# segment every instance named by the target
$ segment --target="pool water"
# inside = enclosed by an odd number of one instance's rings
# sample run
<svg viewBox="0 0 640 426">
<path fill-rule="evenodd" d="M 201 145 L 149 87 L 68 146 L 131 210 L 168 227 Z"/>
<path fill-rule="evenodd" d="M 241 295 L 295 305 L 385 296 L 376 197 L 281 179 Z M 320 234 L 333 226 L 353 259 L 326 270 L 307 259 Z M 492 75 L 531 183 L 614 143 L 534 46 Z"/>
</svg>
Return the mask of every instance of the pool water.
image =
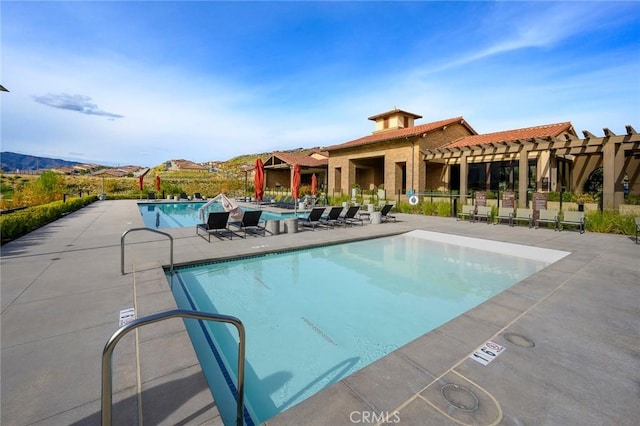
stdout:
<svg viewBox="0 0 640 426">
<path fill-rule="evenodd" d="M 535 259 L 504 254 L 526 252 L 509 243 L 498 248 L 476 239 L 456 237 L 422 231 L 414 231 L 403 235 L 183 268 L 178 270 L 173 289 L 179 307 L 236 316 L 245 324 L 247 338 L 246 369 L 246 408 L 255 422 L 261 423 L 496 295 L 568 253 L 541 249 L 526 254 Z M 237 358 L 237 339 L 235 328 L 222 324 L 197 325 L 187 324 L 195 348 L 226 424 L 233 424 L 235 417 L 234 387 Z M 478 250 L 475 246 L 488 246 L 492 251 Z M 441 242 L 456 239 L 455 243 Z M 231 413 L 222 413 L 227 407 Z"/>
<path fill-rule="evenodd" d="M 169 202 L 155 203 L 143 202 L 145 203 L 137 203 L 145 226 L 151 228 L 167 228 L 190 227 L 204 222 L 199 218 L 199 210 L 206 202 Z M 309 212 L 304 212 L 276 213 L 264 210 L 261 216 L 261 221 L 272 220 L 283 220 L 287 218 L 300 217 L 306 217 Z M 207 212 L 223 211 L 223 206 L 219 203 L 214 203 L 207 207 Z M 248 208 L 242 207 L 243 211 Z"/>
</svg>

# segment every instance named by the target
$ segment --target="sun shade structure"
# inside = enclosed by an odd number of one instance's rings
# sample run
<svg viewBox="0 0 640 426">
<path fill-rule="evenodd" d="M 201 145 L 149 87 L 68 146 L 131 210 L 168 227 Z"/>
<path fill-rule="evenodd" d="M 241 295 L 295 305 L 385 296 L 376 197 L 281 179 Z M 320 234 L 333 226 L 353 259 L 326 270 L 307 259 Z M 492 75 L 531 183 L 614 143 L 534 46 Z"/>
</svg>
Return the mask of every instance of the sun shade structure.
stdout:
<svg viewBox="0 0 640 426">
<path fill-rule="evenodd" d="M 314 195 L 315 196 L 317 192 L 317 178 L 315 172 L 312 176 L 311 183 L 311 189 L 312 195 Z"/>
</svg>

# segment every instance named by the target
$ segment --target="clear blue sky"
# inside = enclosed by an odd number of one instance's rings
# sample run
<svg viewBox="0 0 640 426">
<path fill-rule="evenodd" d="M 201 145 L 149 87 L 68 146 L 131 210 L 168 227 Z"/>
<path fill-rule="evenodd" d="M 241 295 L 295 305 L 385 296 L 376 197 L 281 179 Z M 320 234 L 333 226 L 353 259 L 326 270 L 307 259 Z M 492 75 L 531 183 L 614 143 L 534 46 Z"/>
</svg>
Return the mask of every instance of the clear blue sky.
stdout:
<svg viewBox="0 0 640 426">
<path fill-rule="evenodd" d="M 424 116 L 417 124 L 461 115 L 480 133 L 570 121 L 579 133 L 583 129 L 601 135 L 603 126 L 622 134 L 629 123 L 640 131 L 640 2 L 276 2 L 19 2 L 3 0 L 0 4 L 1 34 L 1 84 L 11 91 L 0 93 L 2 151 L 108 164 L 153 166 L 170 159 L 226 160 L 238 155 L 337 144 L 370 134 L 374 127 L 367 117 L 397 107 Z"/>
</svg>

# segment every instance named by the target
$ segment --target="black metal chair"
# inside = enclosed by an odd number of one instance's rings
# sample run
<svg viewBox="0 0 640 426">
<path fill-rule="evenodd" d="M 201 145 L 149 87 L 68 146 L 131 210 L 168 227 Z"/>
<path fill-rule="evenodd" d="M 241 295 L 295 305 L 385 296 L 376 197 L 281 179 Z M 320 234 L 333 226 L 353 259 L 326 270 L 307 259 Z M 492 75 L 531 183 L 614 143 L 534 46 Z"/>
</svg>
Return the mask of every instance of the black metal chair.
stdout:
<svg viewBox="0 0 640 426">
<path fill-rule="evenodd" d="M 207 233 L 209 243 L 212 233 L 219 237 L 226 234 L 227 234 L 231 240 L 233 236 L 233 231 L 229 230 L 228 224 L 229 212 L 210 212 L 208 216 L 207 223 L 204 223 L 196 225 L 196 233 L 204 238 L 204 236 L 199 234 L 199 229 Z"/>
</svg>

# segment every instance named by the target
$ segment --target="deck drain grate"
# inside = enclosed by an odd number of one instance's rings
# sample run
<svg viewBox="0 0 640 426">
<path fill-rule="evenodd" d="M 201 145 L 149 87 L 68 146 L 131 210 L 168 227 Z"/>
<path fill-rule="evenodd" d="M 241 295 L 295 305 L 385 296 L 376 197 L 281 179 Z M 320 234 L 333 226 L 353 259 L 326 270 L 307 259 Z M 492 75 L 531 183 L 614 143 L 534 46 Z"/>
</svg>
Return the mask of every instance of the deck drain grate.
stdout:
<svg viewBox="0 0 640 426">
<path fill-rule="evenodd" d="M 464 387 L 450 383 L 441 387 L 441 394 L 448 404 L 458 409 L 468 412 L 475 411 L 479 405 L 479 401 L 476 395 L 472 392 Z"/>
<path fill-rule="evenodd" d="M 534 342 L 528 338 L 519 334 L 513 333 L 505 333 L 503 336 L 507 341 L 517 346 L 527 348 L 531 348 L 535 346 Z"/>
</svg>

